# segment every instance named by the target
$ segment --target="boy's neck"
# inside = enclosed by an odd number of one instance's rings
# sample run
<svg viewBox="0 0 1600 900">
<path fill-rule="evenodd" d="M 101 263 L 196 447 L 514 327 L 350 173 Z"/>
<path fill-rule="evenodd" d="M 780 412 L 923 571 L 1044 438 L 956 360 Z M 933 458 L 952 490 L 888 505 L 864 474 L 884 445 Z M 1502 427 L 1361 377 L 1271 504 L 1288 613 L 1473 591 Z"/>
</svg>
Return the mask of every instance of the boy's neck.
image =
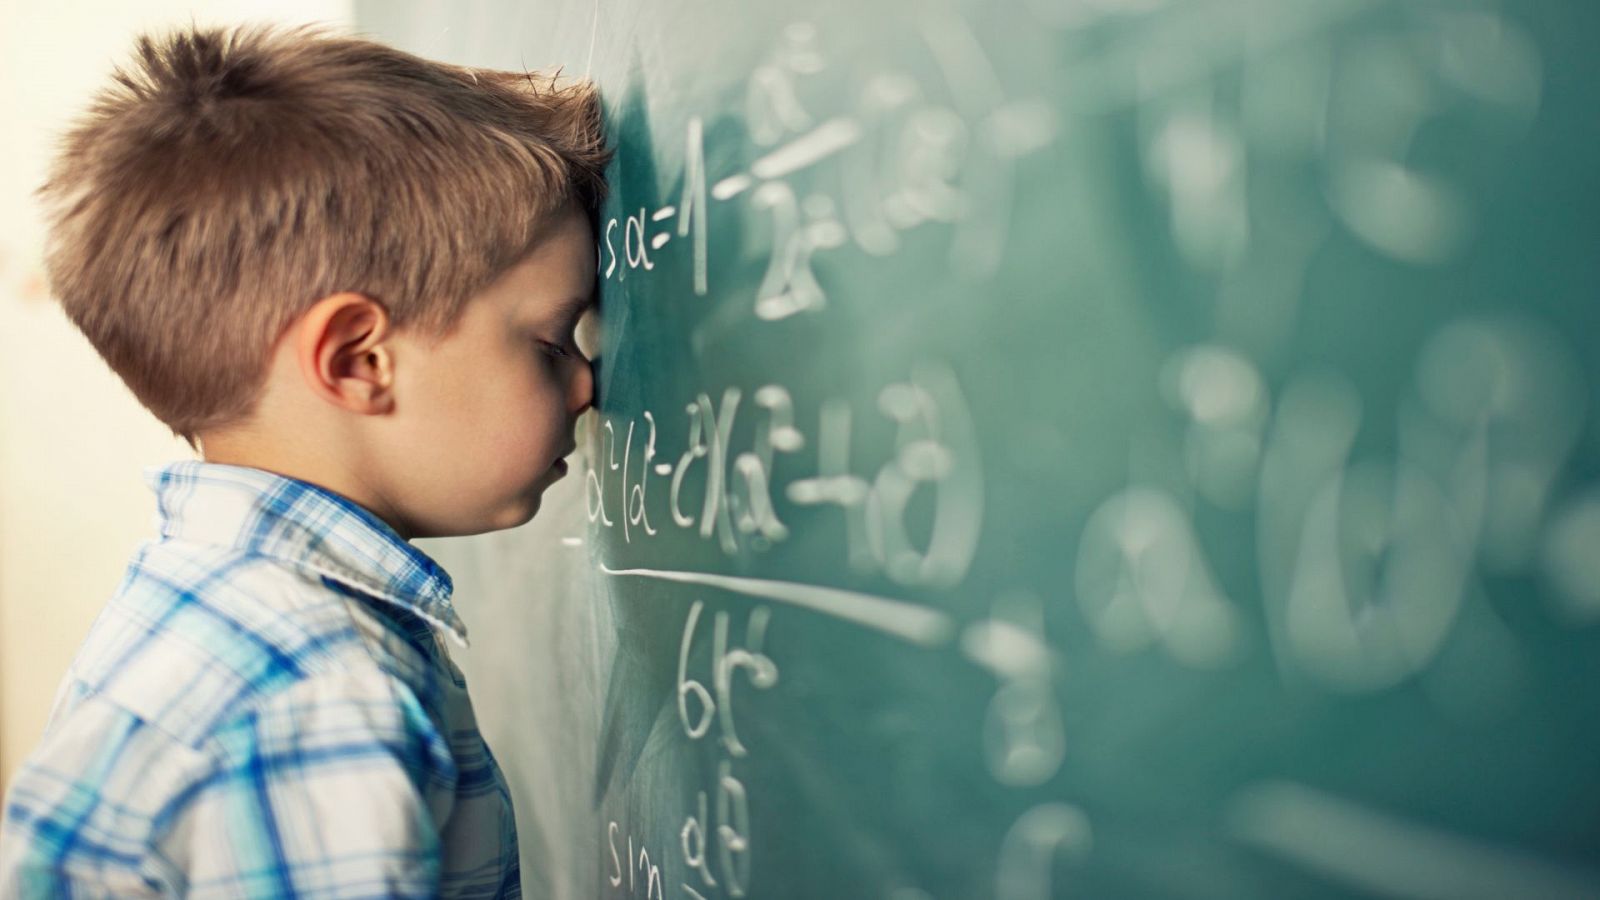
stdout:
<svg viewBox="0 0 1600 900">
<path fill-rule="evenodd" d="M 256 433 L 248 435 L 226 433 L 202 436 L 199 441 L 202 461 L 213 463 L 251 467 L 311 483 L 341 495 L 379 517 L 408 542 L 413 537 L 400 517 L 384 499 L 381 489 L 363 477 L 359 467 L 329 456 L 323 449 L 309 445 L 302 440 L 276 441 Z"/>
</svg>

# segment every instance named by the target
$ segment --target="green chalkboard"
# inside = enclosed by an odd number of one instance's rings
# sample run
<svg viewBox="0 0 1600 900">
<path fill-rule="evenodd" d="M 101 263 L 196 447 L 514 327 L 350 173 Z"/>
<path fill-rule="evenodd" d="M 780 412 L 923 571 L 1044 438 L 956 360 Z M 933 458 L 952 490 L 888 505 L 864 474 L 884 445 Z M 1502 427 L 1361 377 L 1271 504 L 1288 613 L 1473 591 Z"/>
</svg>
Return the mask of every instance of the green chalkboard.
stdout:
<svg viewBox="0 0 1600 900">
<path fill-rule="evenodd" d="M 989 2 L 367 2 L 356 4 L 361 29 L 424 56 L 499 68 L 564 66 L 601 84 L 617 152 L 598 236 L 600 395 L 577 466 L 527 527 L 425 547 L 453 572 L 474 645 L 463 658 L 487 736 L 514 787 L 528 894 L 561 898 L 1600 897 L 1600 645 L 1600 115 L 1600 5 L 1552 0 L 1004 0 Z"/>
</svg>

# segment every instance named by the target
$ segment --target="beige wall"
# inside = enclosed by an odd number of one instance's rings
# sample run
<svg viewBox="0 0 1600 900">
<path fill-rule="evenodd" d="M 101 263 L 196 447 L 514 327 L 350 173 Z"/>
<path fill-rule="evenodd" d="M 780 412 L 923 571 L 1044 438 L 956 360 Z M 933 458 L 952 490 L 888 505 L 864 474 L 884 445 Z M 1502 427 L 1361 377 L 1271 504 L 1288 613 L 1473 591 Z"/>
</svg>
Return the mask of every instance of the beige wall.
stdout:
<svg viewBox="0 0 1600 900">
<path fill-rule="evenodd" d="M 0 784 L 4 784 L 37 740 L 57 684 L 88 626 L 119 580 L 132 549 L 152 532 L 153 498 L 140 479 L 141 466 L 193 456 L 140 406 L 45 295 L 37 261 L 43 233 L 30 192 L 42 178 L 55 136 L 104 81 L 113 63 L 125 58 L 134 34 L 143 29 L 195 21 L 205 24 L 258 20 L 349 24 L 353 0 L 0 0 L 0 209 Z"/>
</svg>

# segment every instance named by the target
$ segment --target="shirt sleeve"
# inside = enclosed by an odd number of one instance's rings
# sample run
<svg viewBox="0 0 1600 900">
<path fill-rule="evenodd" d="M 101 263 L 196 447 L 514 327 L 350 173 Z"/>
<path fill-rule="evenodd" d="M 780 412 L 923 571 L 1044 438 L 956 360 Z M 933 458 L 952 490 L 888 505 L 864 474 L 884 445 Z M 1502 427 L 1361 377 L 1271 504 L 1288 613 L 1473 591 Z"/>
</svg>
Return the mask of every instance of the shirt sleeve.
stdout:
<svg viewBox="0 0 1600 900">
<path fill-rule="evenodd" d="M 0 830 L 0 898 L 126 898 L 159 896 L 164 892 L 150 853 L 150 811 L 161 807 L 210 768 L 205 755 L 180 744 L 133 713 L 67 679 L 58 698 L 57 711 L 37 749 L 24 762 L 8 787 Z"/>
<path fill-rule="evenodd" d="M 411 690 L 398 680 L 373 673 L 334 673 L 310 677 L 270 696 L 219 731 L 212 742 L 216 762 L 208 778 L 172 804 L 169 827 L 157 850 L 190 897 L 430 897 L 438 895 L 441 875 L 440 827 L 450 814 L 458 772 L 446 741 Z"/>
</svg>

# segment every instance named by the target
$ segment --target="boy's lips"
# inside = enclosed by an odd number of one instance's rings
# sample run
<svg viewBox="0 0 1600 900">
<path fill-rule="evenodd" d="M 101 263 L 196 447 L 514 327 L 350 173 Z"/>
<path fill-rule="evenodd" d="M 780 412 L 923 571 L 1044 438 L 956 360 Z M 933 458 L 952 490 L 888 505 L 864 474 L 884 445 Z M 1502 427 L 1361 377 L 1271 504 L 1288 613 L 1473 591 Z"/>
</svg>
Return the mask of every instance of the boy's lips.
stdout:
<svg viewBox="0 0 1600 900">
<path fill-rule="evenodd" d="M 551 468 L 557 472 L 558 477 L 564 476 L 567 472 L 569 468 L 565 458 L 576 452 L 577 447 L 576 442 L 572 442 L 565 451 L 563 451 L 553 463 Z"/>
</svg>

